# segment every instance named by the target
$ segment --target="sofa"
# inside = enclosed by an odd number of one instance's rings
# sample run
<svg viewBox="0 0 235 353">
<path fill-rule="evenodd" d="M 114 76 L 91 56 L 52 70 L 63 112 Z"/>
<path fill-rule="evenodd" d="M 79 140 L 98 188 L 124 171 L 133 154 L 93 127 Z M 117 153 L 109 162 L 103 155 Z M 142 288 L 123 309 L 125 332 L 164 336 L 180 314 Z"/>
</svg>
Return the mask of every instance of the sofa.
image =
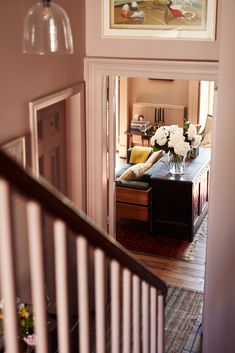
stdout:
<svg viewBox="0 0 235 353">
<path fill-rule="evenodd" d="M 131 158 L 132 151 L 136 148 L 134 147 L 127 149 L 127 162 L 117 171 L 115 176 L 116 178 L 116 186 L 132 188 L 139 189 L 145 189 L 149 187 L 149 180 L 156 170 L 157 166 L 157 164 L 162 156 L 161 150 L 158 154 L 159 158 L 157 158 L 150 168 L 145 171 L 138 179 L 134 180 L 123 180 L 120 178 L 123 174 L 127 170 L 135 164 L 130 162 Z M 150 157 L 153 153 L 153 149 L 150 147 L 144 147 L 145 149 L 149 148 L 149 153 L 148 157 Z M 137 147 L 140 149 L 143 147 Z"/>
<path fill-rule="evenodd" d="M 149 183 L 150 178 L 156 170 L 160 162 L 161 164 L 162 151 L 156 152 L 155 153 L 151 147 L 144 147 L 136 146 L 127 150 L 127 163 L 116 172 L 116 217 L 122 217 L 150 222 L 151 190 Z M 133 160 L 137 163 L 132 163 L 133 161 L 132 157 L 137 148 L 140 152 L 143 148 L 147 154 L 147 157 L 145 161 L 137 159 Z M 141 173 L 134 173 L 139 166 L 141 170 Z M 126 178 L 122 177 L 124 176 L 129 176 Z"/>
</svg>

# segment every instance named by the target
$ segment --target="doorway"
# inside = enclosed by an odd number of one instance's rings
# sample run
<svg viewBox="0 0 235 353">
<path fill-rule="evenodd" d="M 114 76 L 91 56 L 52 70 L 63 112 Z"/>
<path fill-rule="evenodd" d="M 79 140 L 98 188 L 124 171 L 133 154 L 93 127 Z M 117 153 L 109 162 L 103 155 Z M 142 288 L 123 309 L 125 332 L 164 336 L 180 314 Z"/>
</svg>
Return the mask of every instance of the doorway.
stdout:
<svg viewBox="0 0 235 353">
<path fill-rule="evenodd" d="M 62 154 L 64 159 L 65 174 L 62 178 L 62 186 L 57 185 L 61 191 L 65 191 L 66 195 L 73 201 L 78 208 L 85 212 L 86 210 L 86 158 L 85 159 L 86 151 L 85 119 L 84 92 L 84 83 L 80 83 L 72 87 L 51 94 L 33 101 L 29 103 L 30 119 L 31 146 L 32 166 L 32 170 L 36 175 L 40 174 L 40 145 L 42 130 L 42 126 L 40 116 L 44 111 L 48 111 L 48 129 L 49 133 L 52 137 L 57 136 L 59 131 L 63 135 L 62 139 L 66 142 L 66 148 L 63 148 Z M 64 115 L 64 120 L 61 127 L 59 125 L 60 109 Z M 55 168 L 56 166 L 56 149 L 51 160 Z M 54 173 L 54 179 L 54 184 L 58 183 L 58 173 Z M 50 179 L 49 174 L 50 168 L 46 168 L 45 173 L 47 179 Z M 44 148 L 50 148 L 46 142 Z M 44 164 L 41 161 L 41 170 Z M 57 168 L 58 166 L 58 157 L 57 159 Z M 59 107 L 59 111 L 55 110 Z"/>
<path fill-rule="evenodd" d="M 161 219 L 158 224 L 159 231 L 155 234 L 155 230 L 150 230 L 149 222 L 144 219 L 144 212 L 148 206 L 141 207 L 136 195 L 141 191 L 135 189 L 136 185 L 131 181 L 118 181 L 116 187 L 116 210 L 117 220 L 115 233 L 118 241 L 142 261 L 146 259 L 146 264 L 156 262 L 153 268 L 156 273 L 166 277 L 168 283 L 176 286 L 177 274 L 181 272 L 181 281 L 184 286 L 196 290 L 203 291 L 206 242 L 206 230 L 207 218 L 203 223 L 199 231 L 195 231 L 194 241 L 189 243 L 187 239 L 181 239 L 184 227 L 176 217 L 176 213 L 174 210 L 174 223 L 170 216 L 167 223 L 163 224 L 163 203 L 157 213 L 162 212 Z M 117 112 L 128 111 L 128 119 L 120 113 L 115 115 L 118 121 L 116 124 L 118 137 L 115 141 L 120 142 L 122 134 L 126 138 L 125 152 L 122 144 L 116 144 L 116 176 L 119 177 L 122 172 L 126 173 L 126 168 L 130 167 L 128 151 L 128 162 L 125 157 L 127 150 L 134 146 L 148 146 L 146 139 L 142 140 L 138 131 L 133 130 L 134 138 L 128 140 L 127 132 L 137 112 L 143 118 L 146 124 L 150 122 L 149 135 L 151 131 L 156 117 L 156 110 L 164 116 L 165 121 L 163 125 L 177 124 L 182 127 L 185 120 L 189 120 L 196 125 L 199 132 L 203 138 L 201 156 L 196 159 L 189 159 L 187 164 L 198 163 L 204 153 L 210 151 L 211 143 L 211 126 L 213 111 L 214 82 L 183 80 L 150 80 L 146 78 L 124 78 L 127 82 L 127 97 L 122 97 L 122 90 L 114 90 L 120 94 L 115 101 L 120 102 L 126 102 L 127 107 L 123 107 L 119 102 Z M 173 257 L 182 260 L 189 260 L 195 262 L 190 279 L 190 267 L 187 274 L 182 274 L 182 268 L 178 267 L 169 281 L 170 265 L 160 261 L 156 261 L 155 256 Z M 200 213 L 200 220 L 198 216 L 198 206 L 202 209 L 206 207 L 201 198 L 193 192 L 193 200 L 198 198 L 201 205 L 196 204 L 195 208 L 196 216 L 194 226 L 202 221 L 206 212 Z M 156 171 L 157 165 L 148 170 L 143 177 L 145 184 L 150 173 Z M 156 205 L 156 197 L 151 202 L 150 218 Z M 208 194 L 202 183 L 198 188 L 198 192 Z M 181 262 L 175 262 L 171 269 L 175 269 Z M 178 199 L 172 202 L 177 202 L 177 209 L 181 208 Z M 182 213 L 191 207 L 191 202 Z M 123 77 L 118 79 L 120 86 Z M 120 130 L 120 126 L 125 126 L 124 130 Z M 140 197 L 144 196 L 142 190 Z M 165 107 L 159 110 L 159 106 Z M 149 183 L 148 188 L 152 188 Z M 162 266 L 163 271 L 159 271 Z M 187 267 L 184 262 L 185 270 Z M 122 117 L 125 123 L 123 125 Z M 189 220 L 191 219 L 189 211 Z M 195 245 L 200 243 L 199 247 Z M 184 222 L 188 222 L 187 218 Z"/>
<path fill-rule="evenodd" d="M 115 204 L 115 177 L 114 173 L 115 159 L 115 140 L 116 138 L 114 126 L 115 108 L 114 94 L 107 94 L 115 91 L 115 77 L 139 77 L 160 79 L 189 80 L 204 80 L 217 82 L 218 63 L 214 62 L 183 62 L 143 60 L 109 59 L 99 59 L 85 58 L 85 64 L 86 95 L 87 109 L 87 182 L 88 186 L 87 193 L 87 214 L 106 232 L 109 226 L 109 233 L 114 236 L 115 232 L 115 217 L 113 204 Z M 109 103 L 109 111 L 107 117 L 107 98 Z M 109 77 L 109 89 L 107 85 L 107 77 Z M 216 120 L 216 110 L 214 118 Z"/>
<path fill-rule="evenodd" d="M 30 113 L 31 148 L 32 160 L 32 169 L 36 175 L 43 175 L 50 183 L 64 194 L 69 197 L 80 210 L 86 212 L 86 161 L 85 157 L 86 151 L 85 121 L 84 102 L 84 84 L 80 83 L 74 86 L 38 99 L 29 103 Z M 49 215 L 43 218 L 43 240 L 45 251 L 45 261 L 47 293 L 51 302 L 55 302 L 54 259 L 54 240 L 52 236 L 52 222 Z M 67 237 L 67 246 L 70 254 L 68 264 L 70 270 L 69 274 L 74 273 L 76 258 L 76 254 L 73 237 Z M 71 295 L 70 302 L 73 304 L 70 309 L 74 314 L 76 310 L 75 296 Z M 76 289 L 76 284 L 68 275 L 74 292 Z M 51 311 L 54 311 L 54 306 L 52 305 Z"/>
<path fill-rule="evenodd" d="M 115 177 L 114 173 L 115 159 L 115 143 L 116 136 L 114 132 L 115 114 L 114 94 L 109 93 L 114 92 L 115 86 L 114 81 L 116 76 L 123 77 L 143 77 L 147 78 L 202 81 L 214 81 L 216 86 L 218 67 L 218 63 L 214 62 L 184 62 L 141 60 L 96 59 L 86 58 L 85 63 L 86 94 L 87 100 L 87 157 L 88 165 L 87 176 L 88 186 L 87 205 L 88 215 L 105 230 L 109 229 L 110 234 L 115 236 L 115 216 L 114 212 L 115 196 Z M 168 265 L 171 269 L 176 264 L 168 262 Z M 214 161 L 212 155 L 211 163 L 214 168 Z M 107 84 L 107 77 L 109 77 L 109 90 Z M 213 115 L 216 121 L 216 108 Z M 109 110 L 107 114 L 107 98 Z"/>
</svg>

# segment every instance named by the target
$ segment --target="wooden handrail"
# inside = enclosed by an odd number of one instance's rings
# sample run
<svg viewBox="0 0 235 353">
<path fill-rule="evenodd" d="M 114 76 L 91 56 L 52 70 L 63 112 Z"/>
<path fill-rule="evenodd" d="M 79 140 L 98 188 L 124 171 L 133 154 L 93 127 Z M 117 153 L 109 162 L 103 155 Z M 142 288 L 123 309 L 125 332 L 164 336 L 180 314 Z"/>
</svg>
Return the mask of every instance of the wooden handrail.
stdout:
<svg viewBox="0 0 235 353">
<path fill-rule="evenodd" d="M 102 230 L 86 215 L 81 210 L 80 212 L 71 201 L 40 176 L 36 177 L 31 171 L 22 169 L 19 164 L 9 157 L 2 151 L 0 149 L 0 176 L 8 180 L 11 185 L 27 198 L 36 200 L 41 205 L 43 209 L 56 218 L 62 219 L 75 234 L 83 234 L 93 247 L 102 249 L 109 257 L 118 261 L 122 266 L 127 268 L 142 279 L 162 293 L 165 298 L 168 290 L 164 281 L 157 277 L 142 264 L 127 252 L 124 247 L 119 244 L 114 238 L 108 235 Z"/>
</svg>

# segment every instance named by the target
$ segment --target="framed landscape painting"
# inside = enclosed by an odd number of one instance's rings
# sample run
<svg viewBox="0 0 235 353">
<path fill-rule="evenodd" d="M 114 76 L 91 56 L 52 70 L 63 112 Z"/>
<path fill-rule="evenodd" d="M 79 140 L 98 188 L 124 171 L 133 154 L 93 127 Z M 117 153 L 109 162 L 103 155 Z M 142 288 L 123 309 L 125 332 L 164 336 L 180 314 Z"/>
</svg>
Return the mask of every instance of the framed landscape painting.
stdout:
<svg viewBox="0 0 235 353">
<path fill-rule="evenodd" d="M 167 39 L 166 38 L 197 40 L 215 40 L 216 16 L 216 9 L 217 7 L 216 0 L 156 0 L 152 1 L 144 0 L 131 1 L 125 0 L 103 0 L 103 16 L 104 36 L 118 37 L 155 38 Z"/>
</svg>

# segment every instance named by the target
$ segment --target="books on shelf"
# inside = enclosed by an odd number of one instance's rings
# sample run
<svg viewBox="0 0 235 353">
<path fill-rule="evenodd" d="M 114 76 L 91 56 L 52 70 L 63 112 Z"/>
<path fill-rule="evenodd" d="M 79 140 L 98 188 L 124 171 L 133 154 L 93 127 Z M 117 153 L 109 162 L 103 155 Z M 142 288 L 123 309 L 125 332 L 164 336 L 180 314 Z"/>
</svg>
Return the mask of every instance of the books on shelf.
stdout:
<svg viewBox="0 0 235 353">
<path fill-rule="evenodd" d="M 151 129 L 152 127 L 152 123 L 148 121 L 143 120 L 139 120 L 133 119 L 131 121 L 131 129 L 135 129 L 136 130 L 145 132 Z"/>
</svg>

